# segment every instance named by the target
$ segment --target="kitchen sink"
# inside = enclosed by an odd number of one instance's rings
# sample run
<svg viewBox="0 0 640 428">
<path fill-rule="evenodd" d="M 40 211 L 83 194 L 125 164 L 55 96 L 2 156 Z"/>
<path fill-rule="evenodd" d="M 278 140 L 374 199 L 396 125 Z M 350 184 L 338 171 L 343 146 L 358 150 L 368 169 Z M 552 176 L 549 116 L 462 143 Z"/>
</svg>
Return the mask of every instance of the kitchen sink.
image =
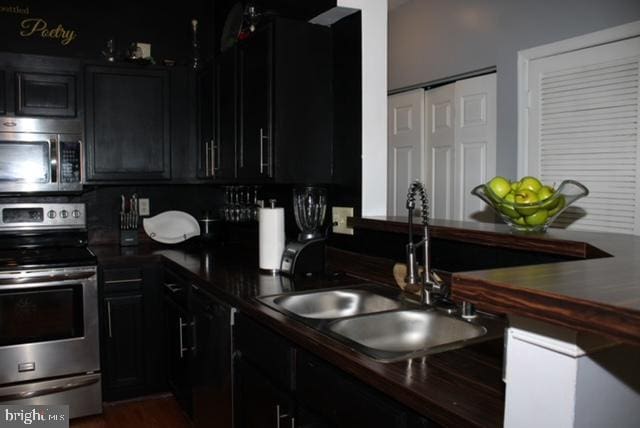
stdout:
<svg viewBox="0 0 640 428">
<path fill-rule="evenodd" d="M 446 314 L 433 309 L 424 310 L 400 310 L 338 320 L 328 325 L 328 330 L 355 343 L 359 351 L 378 359 L 391 359 L 406 358 L 417 352 L 424 354 L 460 346 L 471 340 L 481 338 L 487 334 L 488 330 L 483 325 Z"/>
<path fill-rule="evenodd" d="M 387 362 L 399 361 L 463 347 L 472 344 L 501 337 L 505 324 L 502 319 L 480 313 L 470 320 L 443 312 L 433 307 L 420 304 L 399 290 L 372 284 L 365 284 L 336 289 L 297 292 L 258 297 L 262 303 L 315 329 L 378 361 Z"/>
<path fill-rule="evenodd" d="M 398 309 L 402 307 L 401 302 L 364 289 L 342 289 L 338 290 L 321 291 L 301 294 L 284 295 L 273 299 L 273 304 L 278 306 L 285 310 L 301 317 L 317 319 L 327 319 L 342 318 L 362 314 Z"/>
</svg>

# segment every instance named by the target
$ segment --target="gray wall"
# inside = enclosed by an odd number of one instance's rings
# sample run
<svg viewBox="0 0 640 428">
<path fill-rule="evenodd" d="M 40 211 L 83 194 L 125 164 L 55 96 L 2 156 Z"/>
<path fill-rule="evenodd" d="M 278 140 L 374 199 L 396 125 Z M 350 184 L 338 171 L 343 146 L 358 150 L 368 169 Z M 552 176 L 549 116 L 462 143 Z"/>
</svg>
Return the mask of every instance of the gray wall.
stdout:
<svg viewBox="0 0 640 428">
<path fill-rule="evenodd" d="M 627 23 L 640 19 L 640 0 L 413 0 L 390 11 L 389 16 L 388 76 L 389 80 L 389 91 L 491 66 L 497 66 L 497 173 L 516 179 L 517 166 L 517 51 Z"/>
</svg>

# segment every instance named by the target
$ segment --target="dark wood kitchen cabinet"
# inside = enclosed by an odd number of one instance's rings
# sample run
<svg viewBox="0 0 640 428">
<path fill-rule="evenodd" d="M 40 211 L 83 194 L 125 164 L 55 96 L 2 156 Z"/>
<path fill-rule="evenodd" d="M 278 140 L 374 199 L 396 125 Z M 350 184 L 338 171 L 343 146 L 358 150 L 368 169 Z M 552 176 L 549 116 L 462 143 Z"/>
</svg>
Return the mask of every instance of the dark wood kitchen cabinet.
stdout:
<svg viewBox="0 0 640 428">
<path fill-rule="evenodd" d="M 215 145 L 214 136 L 215 129 L 214 118 L 214 101 L 215 97 L 214 86 L 215 79 L 213 66 L 207 65 L 201 70 L 195 73 L 196 87 L 197 115 L 196 114 L 198 141 L 198 162 L 197 177 L 202 179 L 213 178 L 215 172 L 214 143 Z"/>
<path fill-rule="evenodd" d="M 21 54 L 1 53 L 0 58 L 0 114 L 6 114 L 21 117 L 52 117 L 70 119 L 78 118 L 82 110 L 79 96 L 81 84 L 81 62 L 75 59 Z"/>
<path fill-rule="evenodd" d="M 236 357 L 235 366 L 236 398 L 235 402 L 236 406 L 235 411 L 237 426 L 244 428 L 250 428 L 291 427 L 291 419 L 295 419 L 295 410 L 292 392 L 294 379 L 293 374 L 294 348 L 288 341 L 247 317 L 241 314 L 236 318 L 235 335 Z"/>
<path fill-rule="evenodd" d="M 235 149 L 235 176 L 241 182 L 271 182 L 284 183 L 307 182 L 332 182 L 332 149 L 333 139 L 332 116 L 333 109 L 331 32 L 329 28 L 300 21 L 278 18 L 259 29 L 249 37 L 218 57 L 217 72 L 216 111 L 216 156 L 219 160 L 219 177 L 232 177 L 232 154 Z"/>
<path fill-rule="evenodd" d="M 164 390 L 164 364 L 157 351 L 162 345 L 162 334 L 157 328 L 162 318 L 162 309 L 160 292 L 160 268 L 152 264 L 143 266 L 127 265 L 109 265 L 101 267 L 101 345 L 103 380 L 103 391 L 105 400 L 112 401 L 138 396 Z"/>
<path fill-rule="evenodd" d="M 195 427 L 207 427 L 214 420 L 221 426 L 232 426 L 232 396 L 233 387 L 232 374 L 232 330 L 234 311 L 229 305 L 216 298 L 189 280 L 169 269 L 165 269 L 164 280 L 165 331 L 166 337 L 167 379 L 170 388 L 184 412 L 192 418 Z"/>
<path fill-rule="evenodd" d="M 215 66 L 209 65 L 199 72 L 197 77 L 199 146 L 198 177 L 202 179 L 212 179 L 218 181 L 223 181 L 235 178 L 235 130 L 236 112 L 235 89 L 236 83 L 234 54 L 228 50 L 217 58 Z M 231 49 L 235 53 L 235 48 Z"/>
<path fill-rule="evenodd" d="M 85 75 L 86 133 L 86 176 L 88 182 L 167 180 L 171 178 L 171 139 L 170 80 L 169 71 L 161 67 L 143 68 L 131 66 L 93 66 L 87 66 Z"/>
<path fill-rule="evenodd" d="M 42 72 L 27 72 L 19 71 L 15 73 L 16 85 L 16 116 L 68 117 L 77 117 L 77 75 L 73 73 L 64 73 L 63 71 L 46 73 Z"/>
<path fill-rule="evenodd" d="M 243 358 L 238 358 L 236 365 L 236 385 L 239 402 L 236 414 L 237 415 L 236 428 L 266 428 L 295 427 L 294 405 L 291 396 L 276 386 L 272 381 L 253 365 Z"/>
<path fill-rule="evenodd" d="M 237 119 L 238 109 L 237 90 L 238 86 L 237 69 L 237 48 L 233 47 L 218 56 L 216 64 L 215 81 L 215 136 L 214 141 L 215 147 L 213 177 L 224 180 L 235 178 L 236 174 Z"/>
<path fill-rule="evenodd" d="M 325 427 L 348 428 L 359 426 L 386 428 L 403 428 L 434 427 L 434 423 L 408 409 L 400 403 L 378 392 L 334 366 L 296 347 L 281 336 L 249 318 L 241 314 L 237 317 L 235 333 L 236 353 L 235 371 L 236 387 L 236 419 L 241 427 Z"/>
<path fill-rule="evenodd" d="M 164 330 L 166 336 L 164 351 L 166 362 L 166 377 L 168 385 L 183 411 L 191 417 L 193 416 L 193 401 L 191 393 L 190 374 L 190 360 L 193 350 L 191 349 L 193 329 L 194 324 L 190 306 L 190 287 L 188 281 L 172 271 L 165 269 L 163 282 Z"/>
<path fill-rule="evenodd" d="M 4 70 L 0 70 L 0 115 L 2 115 L 6 114 L 6 85 L 7 87 L 6 78 L 6 74 Z"/>
</svg>

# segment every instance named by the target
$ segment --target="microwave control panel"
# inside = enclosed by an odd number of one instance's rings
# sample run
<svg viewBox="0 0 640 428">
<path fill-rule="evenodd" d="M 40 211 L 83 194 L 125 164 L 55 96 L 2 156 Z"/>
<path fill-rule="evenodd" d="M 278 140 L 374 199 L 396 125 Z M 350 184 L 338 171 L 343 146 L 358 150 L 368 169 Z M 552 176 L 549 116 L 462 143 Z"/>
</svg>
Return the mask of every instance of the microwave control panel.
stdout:
<svg viewBox="0 0 640 428">
<path fill-rule="evenodd" d="M 61 140 L 60 145 L 60 183 L 81 183 L 81 145 L 80 141 L 66 142 Z"/>
</svg>

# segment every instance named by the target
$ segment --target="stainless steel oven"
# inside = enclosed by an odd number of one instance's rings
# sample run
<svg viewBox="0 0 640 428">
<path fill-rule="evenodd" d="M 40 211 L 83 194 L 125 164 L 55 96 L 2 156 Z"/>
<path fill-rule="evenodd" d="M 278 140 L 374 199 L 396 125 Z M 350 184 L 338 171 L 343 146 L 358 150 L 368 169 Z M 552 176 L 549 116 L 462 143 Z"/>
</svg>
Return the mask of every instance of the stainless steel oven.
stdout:
<svg viewBox="0 0 640 428">
<path fill-rule="evenodd" d="M 97 272 L 95 257 L 86 247 L 85 209 L 83 204 L 0 204 L 0 404 L 66 404 L 70 406 L 70 417 L 76 417 L 102 412 L 99 346 Z"/>
<path fill-rule="evenodd" d="M 19 118 L 0 118 L 0 193 L 51 192 L 77 192 L 82 190 L 83 151 L 81 137 L 81 131 L 75 124 L 51 119 Z"/>
</svg>

